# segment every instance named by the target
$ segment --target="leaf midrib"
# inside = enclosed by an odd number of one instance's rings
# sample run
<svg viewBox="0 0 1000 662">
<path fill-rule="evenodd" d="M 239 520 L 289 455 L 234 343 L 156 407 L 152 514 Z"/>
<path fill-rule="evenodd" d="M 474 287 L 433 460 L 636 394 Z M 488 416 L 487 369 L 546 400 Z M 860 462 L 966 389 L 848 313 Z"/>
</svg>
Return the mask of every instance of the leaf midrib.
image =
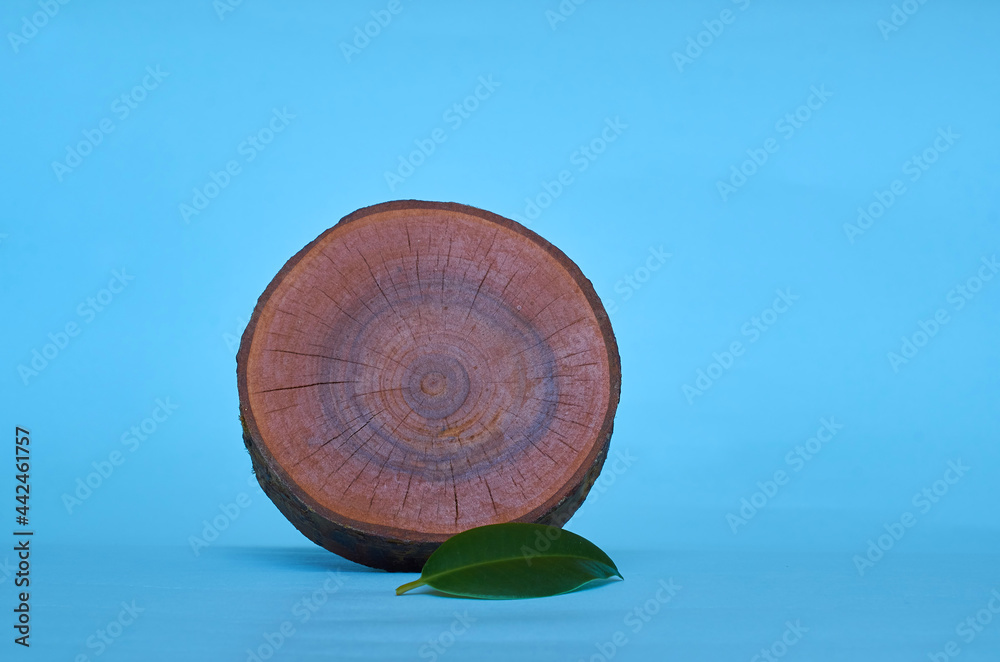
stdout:
<svg viewBox="0 0 1000 662">
<path fill-rule="evenodd" d="M 488 561 L 483 561 L 466 565 L 429 576 L 420 578 L 426 583 L 432 579 L 442 577 L 469 569 L 505 562 L 517 560 L 520 557 L 511 557 L 507 558 L 495 559 Z M 576 555 L 567 555 L 560 554 L 556 555 L 542 555 L 542 559 L 553 559 L 558 558 L 583 560 L 598 563 L 615 571 L 616 575 L 620 577 L 620 574 L 613 565 L 609 565 L 603 561 L 598 560 L 588 557 Z"/>
</svg>

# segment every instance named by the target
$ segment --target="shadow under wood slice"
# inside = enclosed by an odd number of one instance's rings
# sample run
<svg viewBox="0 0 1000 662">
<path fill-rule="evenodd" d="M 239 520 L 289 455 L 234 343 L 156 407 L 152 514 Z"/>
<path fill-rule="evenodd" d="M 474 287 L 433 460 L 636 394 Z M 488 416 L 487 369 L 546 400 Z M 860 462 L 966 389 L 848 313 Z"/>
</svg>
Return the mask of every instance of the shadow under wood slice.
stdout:
<svg viewBox="0 0 1000 662">
<path fill-rule="evenodd" d="M 419 571 L 429 554 L 449 536 L 477 526 L 510 521 L 538 522 L 561 526 L 583 502 L 606 457 L 620 391 L 620 359 L 609 319 L 589 280 L 565 254 L 522 225 L 486 211 L 454 203 L 399 201 L 364 208 L 346 217 L 291 258 L 264 291 L 245 330 L 236 362 L 244 440 L 261 486 L 283 514 L 310 540 L 355 562 L 394 571 Z"/>
</svg>

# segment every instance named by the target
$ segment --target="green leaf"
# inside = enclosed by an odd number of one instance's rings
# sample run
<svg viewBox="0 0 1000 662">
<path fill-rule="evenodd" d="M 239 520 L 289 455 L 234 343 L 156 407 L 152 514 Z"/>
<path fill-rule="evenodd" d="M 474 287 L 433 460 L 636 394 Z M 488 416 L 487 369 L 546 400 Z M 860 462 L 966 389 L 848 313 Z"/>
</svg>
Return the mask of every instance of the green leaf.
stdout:
<svg viewBox="0 0 1000 662">
<path fill-rule="evenodd" d="M 540 597 L 567 593 L 593 581 L 622 576 L 611 559 L 599 548 L 581 536 L 555 527 L 526 523 L 505 523 L 477 527 L 455 535 L 444 542 L 428 559 L 418 580 L 403 585 L 396 589 L 397 596 L 423 584 L 455 596 L 491 599 L 506 599 Z"/>
</svg>

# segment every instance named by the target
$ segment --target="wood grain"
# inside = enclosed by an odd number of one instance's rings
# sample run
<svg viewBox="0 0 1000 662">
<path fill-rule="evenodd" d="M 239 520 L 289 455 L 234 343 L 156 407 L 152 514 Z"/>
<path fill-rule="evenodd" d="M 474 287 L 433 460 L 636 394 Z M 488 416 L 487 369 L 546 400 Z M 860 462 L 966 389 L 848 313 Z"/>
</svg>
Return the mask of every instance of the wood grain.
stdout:
<svg viewBox="0 0 1000 662">
<path fill-rule="evenodd" d="M 295 526 L 318 545 L 363 564 L 393 570 L 418 570 L 434 548 L 449 536 L 475 526 L 506 521 L 544 522 L 560 525 L 579 507 L 604 463 L 620 391 L 620 360 L 608 317 L 590 282 L 564 253 L 518 223 L 485 211 L 453 203 L 398 201 L 364 208 L 346 217 L 291 258 L 260 297 L 236 356 L 243 436 L 262 488 Z"/>
</svg>

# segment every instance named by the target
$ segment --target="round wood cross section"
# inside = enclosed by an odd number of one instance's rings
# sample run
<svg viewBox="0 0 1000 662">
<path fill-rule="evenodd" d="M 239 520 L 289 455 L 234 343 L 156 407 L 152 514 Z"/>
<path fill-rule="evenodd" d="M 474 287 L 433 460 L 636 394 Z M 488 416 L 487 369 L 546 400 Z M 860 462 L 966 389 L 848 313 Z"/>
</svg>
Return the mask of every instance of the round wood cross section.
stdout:
<svg viewBox="0 0 1000 662">
<path fill-rule="evenodd" d="M 481 525 L 512 521 L 562 525 L 582 502 L 601 470 L 607 452 L 620 391 L 620 358 L 608 317 L 590 282 L 563 252 L 518 223 L 479 209 L 453 203 L 398 201 L 361 209 L 343 219 L 291 258 L 261 295 L 242 340 L 236 363 L 244 438 L 260 485 L 281 511 L 310 540 L 353 561 L 387 570 L 418 571 L 431 552 L 451 535 Z"/>
</svg>

